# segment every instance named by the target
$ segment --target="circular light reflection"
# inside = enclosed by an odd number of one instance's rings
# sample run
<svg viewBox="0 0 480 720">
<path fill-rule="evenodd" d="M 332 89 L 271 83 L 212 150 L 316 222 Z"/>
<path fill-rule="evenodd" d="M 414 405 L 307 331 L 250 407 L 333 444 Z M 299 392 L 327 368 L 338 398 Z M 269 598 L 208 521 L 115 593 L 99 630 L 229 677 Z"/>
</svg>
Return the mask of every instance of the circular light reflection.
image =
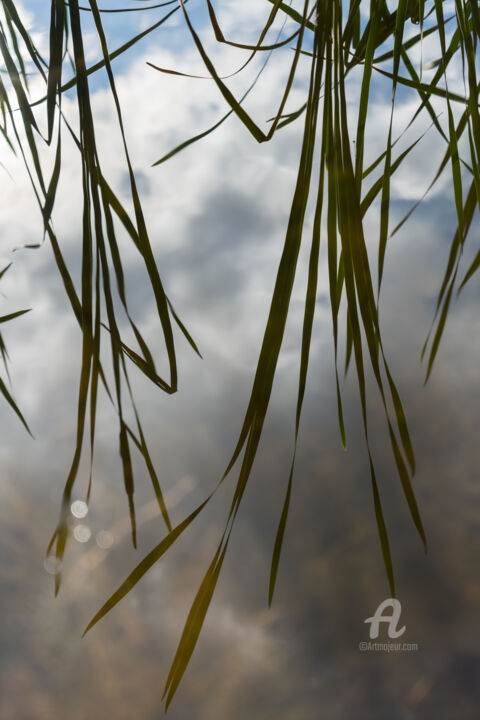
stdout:
<svg viewBox="0 0 480 720">
<path fill-rule="evenodd" d="M 44 561 L 44 570 L 51 575 L 55 575 L 61 572 L 62 568 L 62 562 L 55 556 L 47 556 Z"/>
<path fill-rule="evenodd" d="M 74 538 L 81 543 L 87 543 L 90 539 L 92 534 L 90 529 L 87 525 L 80 524 L 75 527 L 73 531 Z"/>
<path fill-rule="evenodd" d="M 74 517 L 78 519 L 84 519 L 88 513 L 88 507 L 85 502 L 80 500 L 75 500 L 71 505 L 71 512 Z"/>
<path fill-rule="evenodd" d="M 103 529 L 96 534 L 96 542 L 99 547 L 103 549 L 109 549 L 112 547 L 114 540 L 112 533 Z"/>
</svg>

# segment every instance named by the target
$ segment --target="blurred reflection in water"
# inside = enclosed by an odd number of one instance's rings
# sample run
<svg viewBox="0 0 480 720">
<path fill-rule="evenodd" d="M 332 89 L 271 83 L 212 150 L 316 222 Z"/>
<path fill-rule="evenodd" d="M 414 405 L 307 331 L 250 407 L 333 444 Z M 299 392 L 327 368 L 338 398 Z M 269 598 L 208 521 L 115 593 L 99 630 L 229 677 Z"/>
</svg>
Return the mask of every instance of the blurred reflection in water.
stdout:
<svg viewBox="0 0 480 720">
<path fill-rule="evenodd" d="M 168 715 L 175 720 L 317 720 L 477 719 L 480 702 L 480 488 L 478 483 L 480 408 L 480 323 L 475 282 L 455 307 L 428 387 L 417 357 L 428 329 L 455 219 L 442 197 L 426 204 L 389 247 L 383 285 L 382 323 L 387 353 L 405 405 L 417 454 L 415 487 L 430 547 L 425 557 L 411 521 L 393 464 L 378 398 L 370 397 L 370 424 L 377 470 L 391 542 L 406 642 L 419 644 L 417 652 L 360 652 L 357 645 L 369 637 L 364 621 L 389 594 L 378 542 L 355 383 L 349 378 L 344 386 L 348 453 L 340 449 L 324 256 L 322 281 L 292 503 L 273 608 L 267 611 L 269 563 L 291 460 L 303 288 L 296 289 L 265 433 L 216 592 L 195 653 Z M 165 535 L 165 528 L 145 473 L 136 467 L 139 550 L 133 552 L 116 444 L 113 411 L 106 401 L 99 407 L 93 489 L 89 512 L 83 502 L 88 484 L 88 466 L 79 478 L 71 515 L 71 537 L 63 569 L 43 554 L 55 522 L 74 441 L 74 410 L 80 345 L 75 320 L 68 315 L 61 285 L 47 249 L 16 259 L 15 282 L 3 288 L 13 306 L 37 308 L 11 329 L 13 387 L 38 439 L 30 441 L 2 404 L 0 511 L 0 716 L 2 720 L 158 719 L 163 716 L 161 693 L 189 607 L 220 537 L 235 478 L 233 473 L 189 531 L 106 618 L 81 640 L 84 626 L 140 559 Z M 238 128 L 224 126 L 209 144 L 209 171 L 204 170 L 203 147 L 175 160 L 171 175 L 149 174 L 151 198 L 147 205 L 163 279 L 205 356 L 201 363 L 179 341 L 180 393 L 169 399 L 133 377 L 150 447 L 173 522 L 178 523 L 210 492 L 228 463 L 245 409 L 277 264 L 293 182 L 298 138 L 288 127 L 271 149 L 255 147 L 255 164 L 242 162 L 253 147 L 238 139 Z M 132 311 L 153 336 L 156 330 L 141 270 L 133 264 L 127 282 L 133 294 Z M 74 214 L 75 192 L 60 195 L 66 256 L 78 262 Z M 26 224 L 19 245 L 37 238 L 38 220 L 21 207 Z M 158 116 L 147 108 L 140 137 L 157 137 Z M 3 213 L 28 202 L 7 185 Z M 131 127 L 136 127 L 136 79 L 129 84 Z M 53 576 L 61 570 L 64 581 L 58 599 L 53 598 Z M 136 150 L 142 168 L 152 162 L 141 142 Z M 188 176 L 188 194 L 178 194 Z M 394 207 L 399 219 L 408 205 Z"/>
<path fill-rule="evenodd" d="M 282 371 L 258 462 L 212 607 L 190 666 L 168 715 L 173 718 L 296 718 L 477 718 L 480 695 L 479 549 L 480 495 L 478 484 L 478 347 L 458 353 L 458 334 L 470 321 L 459 314 L 457 330 L 448 336 L 432 383 L 422 390 L 423 377 L 414 352 L 423 328 L 408 327 L 409 316 L 429 317 L 421 299 L 409 297 L 403 321 L 399 321 L 393 292 L 384 317 L 387 328 L 396 323 L 396 332 L 387 332 L 417 449 L 418 467 L 416 486 L 429 540 L 429 554 L 425 557 L 410 520 L 389 455 L 379 409 L 372 399 L 372 426 L 377 431 L 375 451 L 390 533 L 406 641 L 418 643 L 418 652 L 390 653 L 359 652 L 358 643 L 369 638 L 364 621 L 388 594 L 377 539 L 354 388 L 347 385 L 346 395 L 349 420 L 349 452 L 340 450 L 329 360 L 315 358 L 303 426 L 294 497 L 280 570 L 278 591 L 272 610 L 266 610 L 268 562 L 286 480 L 286 469 L 291 447 L 292 420 L 288 404 L 295 377 L 291 366 Z M 58 571 L 52 559 L 42 560 L 48 534 L 53 525 L 60 495 L 48 494 L 48 483 L 37 473 L 46 446 L 28 441 L 19 432 L 3 474 L 1 511 L 1 719 L 50 720 L 54 718 L 160 718 L 162 686 L 191 601 L 217 541 L 231 487 L 230 483 L 187 535 L 85 639 L 79 639 L 86 622 L 138 561 L 165 533 L 145 477 L 139 477 L 137 499 L 140 547 L 136 554 L 129 545 L 129 525 L 118 469 L 112 459 L 98 466 L 90 513 L 77 503 L 72 518 L 78 543 L 70 542 L 60 597 L 53 600 L 51 573 Z M 159 438 L 153 452 L 166 486 L 166 501 L 176 523 L 185 516 L 214 483 L 227 457 L 223 428 L 239 422 L 240 414 L 226 418 L 225 399 L 240 409 L 249 377 L 230 367 L 222 375 L 216 366 L 216 390 L 209 382 L 194 395 L 180 395 L 171 416 L 148 409 L 149 435 Z M 114 450 L 104 443 L 99 457 L 115 458 Z M 62 459 L 53 465 L 61 488 Z M 168 436 L 168 424 L 183 428 Z M 48 442 L 65 442 L 53 433 Z"/>
</svg>

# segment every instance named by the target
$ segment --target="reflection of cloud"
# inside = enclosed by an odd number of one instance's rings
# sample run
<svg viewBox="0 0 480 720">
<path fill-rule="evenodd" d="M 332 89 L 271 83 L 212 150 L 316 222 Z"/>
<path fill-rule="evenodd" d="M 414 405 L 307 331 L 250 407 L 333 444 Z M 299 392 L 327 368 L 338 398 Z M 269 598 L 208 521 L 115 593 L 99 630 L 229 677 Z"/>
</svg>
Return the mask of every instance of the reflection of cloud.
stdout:
<svg viewBox="0 0 480 720">
<path fill-rule="evenodd" d="M 382 323 L 387 353 L 404 399 L 419 458 L 415 484 L 429 539 L 429 554 L 424 558 L 393 468 L 378 399 L 369 398 L 373 445 L 409 640 L 421 645 L 414 655 L 364 656 L 356 648 L 365 635 L 364 622 L 387 592 L 376 532 L 356 393 L 351 378 L 344 386 L 349 452 L 342 452 L 337 430 L 328 311 L 322 308 L 316 328 L 291 510 L 273 610 L 266 612 L 269 560 L 286 485 L 292 442 L 302 287 L 296 287 L 284 353 L 261 448 L 212 605 L 190 667 L 169 715 L 175 719 L 313 718 L 388 717 L 452 718 L 451 703 L 461 703 L 462 718 L 474 717 L 479 633 L 477 438 L 479 388 L 476 297 L 467 294 L 455 307 L 455 325 L 449 323 L 432 380 L 425 390 L 418 354 L 430 321 L 453 224 L 442 197 L 433 201 L 390 243 L 383 293 Z M 81 642 L 84 623 L 165 531 L 161 519 L 141 526 L 139 554 L 131 551 L 110 407 L 100 405 L 94 487 L 88 521 L 93 536 L 84 548 L 71 543 L 66 559 L 64 592 L 52 600 L 49 578 L 42 567 L 42 553 L 54 521 L 73 442 L 79 340 L 48 247 L 38 252 L 19 252 L 3 288 L 13 308 L 34 306 L 34 312 L 9 328 L 15 393 L 33 423 L 38 440 L 28 440 L 3 407 L 1 538 L 2 547 L 1 596 L 6 622 L 0 630 L 2 718 L 159 717 L 162 685 L 194 593 L 218 541 L 235 477 L 227 478 L 218 498 L 189 532 L 113 612 Z M 181 390 L 168 399 L 137 378 L 139 405 L 168 506 L 178 522 L 208 493 L 225 467 L 245 408 L 279 255 L 297 159 L 299 128 L 289 127 L 270 145 L 258 147 L 234 121 L 160 169 L 150 169 L 149 163 L 199 127 L 208 127 L 222 112 L 215 88 L 210 83 L 175 82 L 144 67 L 143 58 L 119 80 L 135 167 L 141 168 L 148 222 L 165 285 L 206 357 L 202 363 L 179 342 Z M 2 226 L 9 229 L 2 251 L 38 239 L 39 221 L 23 176 L 12 161 L 17 185 L 2 179 Z M 65 140 L 66 165 L 55 221 L 65 251 L 78 276 L 78 203 L 75 149 Z M 101 152 L 113 184 L 124 193 L 124 171 L 107 92 L 95 94 Z M 157 328 L 143 270 L 123 237 L 133 309 L 155 344 Z M 163 66 L 201 69 L 194 53 L 165 48 L 145 55 Z M 136 495 L 139 518 L 158 512 L 146 479 L 138 469 Z M 261 118 L 273 97 L 280 71 L 273 70 L 252 107 Z M 388 113 L 381 104 L 368 127 L 372 159 Z M 111 528 L 117 545 L 109 552 L 92 544 L 98 533 Z M 182 498 L 180 479 L 195 475 L 199 483 Z M 367 219 L 372 248 L 377 238 L 374 213 Z M 409 196 L 405 177 L 394 189 L 404 198 Z M 428 164 L 435 165 L 430 153 L 434 135 L 425 137 Z M 415 170 L 415 189 L 426 171 L 423 162 Z M 78 493 L 84 491 L 89 472 L 79 476 Z M 159 119 L 157 96 L 166 109 Z M 391 210 L 401 216 L 404 202 Z M 318 295 L 326 291 L 325 274 Z"/>
</svg>

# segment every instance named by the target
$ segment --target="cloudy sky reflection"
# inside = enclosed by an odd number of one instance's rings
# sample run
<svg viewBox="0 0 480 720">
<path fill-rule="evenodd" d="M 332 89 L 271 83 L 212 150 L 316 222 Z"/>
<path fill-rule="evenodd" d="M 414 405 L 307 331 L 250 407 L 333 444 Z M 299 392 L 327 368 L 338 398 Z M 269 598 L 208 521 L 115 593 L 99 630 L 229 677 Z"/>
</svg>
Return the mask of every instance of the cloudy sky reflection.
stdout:
<svg viewBox="0 0 480 720">
<path fill-rule="evenodd" d="M 364 621 L 389 594 L 377 536 L 356 386 L 352 375 L 344 384 L 348 452 L 343 451 L 338 433 L 325 250 L 322 254 L 317 318 L 291 507 L 274 605 L 267 609 L 269 563 L 291 459 L 307 247 L 303 256 L 263 440 L 213 601 L 196 651 L 168 715 L 175 720 L 363 718 L 467 720 L 478 717 L 480 664 L 480 519 L 479 456 L 480 327 L 476 278 L 454 305 L 434 372 L 426 388 L 419 354 L 430 323 L 455 223 L 453 202 L 442 184 L 388 247 L 381 318 L 386 350 L 405 405 L 417 455 L 416 491 L 430 547 L 424 556 L 394 469 L 380 403 L 371 386 L 370 415 L 374 454 L 390 536 L 406 642 L 419 643 L 417 652 L 359 652 L 358 643 L 369 638 Z M 93 492 L 88 514 L 83 506 L 89 476 L 86 464 L 78 477 L 71 520 L 74 538 L 65 559 L 63 589 L 53 599 L 52 562 L 44 563 L 44 551 L 55 524 L 74 442 L 80 338 L 49 249 L 11 253 L 14 248 L 38 240 L 39 216 L 20 165 L 6 158 L 13 180 L 1 175 L 2 262 L 15 261 L 1 284 L 5 309 L 34 308 L 5 331 L 15 395 L 37 439 L 30 439 L 5 405 L 0 405 L 2 425 L 0 504 L 0 703 L 2 720 L 102 717 L 154 720 L 163 716 L 161 692 L 189 607 L 221 535 L 235 479 L 234 472 L 196 522 L 167 555 L 115 609 L 82 640 L 81 631 L 108 596 L 165 532 L 146 473 L 138 466 L 136 496 L 139 520 L 139 549 L 131 549 L 126 502 L 118 459 L 115 416 L 105 397 L 100 402 Z M 226 467 L 243 418 L 281 249 L 298 156 L 300 127 L 289 126 L 271 143 L 258 147 L 234 121 L 158 169 L 149 165 L 181 140 L 217 121 L 226 110 L 211 84 L 161 76 L 145 66 L 146 59 L 163 66 L 203 72 L 194 51 L 179 44 L 177 28 L 170 43 L 148 42 L 118 76 L 128 138 L 140 178 L 148 224 L 166 289 L 205 357 L 199 361 L 179 335 L 180 390 L 173 398 L 160 394 L 132 372 L 138 404 L 173 521 L 178 523 L 210 492 Z M 65 140 L 65 170 L 54 223 L 74 273 L 78 273 L 80 212 L 76 150 Z M 433 174 L 443 149 L 431 130 L 422 141 L 422 150 L 394 182 L 393 221 L 400 219 Z M 112 182 L 127 202 L 124 168 L 109 95 L 100 83 L 94 99 L 103 161 Z M 158 326 L 142 268 L 123 237 L 132 310 L 162 360 Z M 260 117 L 270 117 L 287 58 L 268 70 L 262 91 L 249 106 Z M 368 130 L 372 160 L 386 132 L 388 97 L 376 103 Z M 365 223 L 373 248 L 378 228 L 375 207 Z M 405 99 L 398 126 L 404 127 L 416 106 Z M 223 8 L 225 27 L 235 28 L 236 14 L 232 6 Z M 478 226 L 473 225 L 470 253 L 478 248 Z M 225 67 L 233 66 L 235 56 L 226 51 Z M 300 87 L 292 97 L 292 108 L 302 96 Z M 23 3 L 38 12 L 39 2 Z M 358 89 L 352 78 L 352 103 Z"/>
</svg>

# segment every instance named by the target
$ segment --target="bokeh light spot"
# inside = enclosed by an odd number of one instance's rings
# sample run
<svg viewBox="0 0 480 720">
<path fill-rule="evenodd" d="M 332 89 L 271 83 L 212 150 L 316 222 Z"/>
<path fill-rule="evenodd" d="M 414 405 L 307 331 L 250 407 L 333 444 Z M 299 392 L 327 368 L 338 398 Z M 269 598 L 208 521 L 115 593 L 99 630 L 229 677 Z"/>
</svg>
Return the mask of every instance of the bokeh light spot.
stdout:
<svg viewBox="0 0 480 720">
<path fill-rule="evenodd" d="M 73 531 L 74 538 L 81 543 L 87 543 L 90 539 L 92 534 L 90 529 L 87 525 L 80 524 L 75 527 Z"/>
<path fill-rule="evenodd" d="M 75 500 L 71 505 L 71 512 L 74 517 L 78 519 L 83 519 L 88 513 L 88 507 L 85 502 L 80 500 Z"/>
</svg>

